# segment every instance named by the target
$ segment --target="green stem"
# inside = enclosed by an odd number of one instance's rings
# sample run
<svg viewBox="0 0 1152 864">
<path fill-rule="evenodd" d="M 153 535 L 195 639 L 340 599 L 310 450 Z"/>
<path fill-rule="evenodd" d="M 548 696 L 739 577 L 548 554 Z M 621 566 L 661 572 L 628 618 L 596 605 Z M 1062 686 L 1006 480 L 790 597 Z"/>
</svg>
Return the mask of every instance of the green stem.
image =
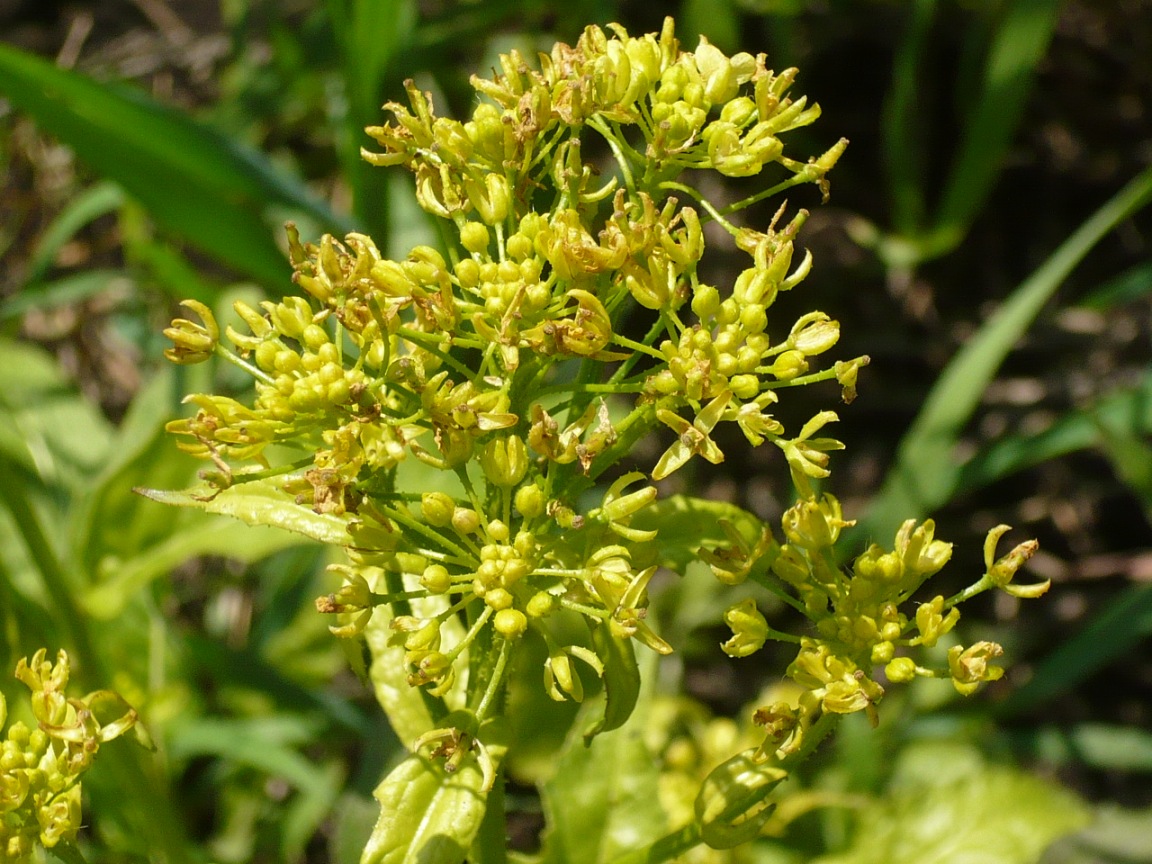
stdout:
<svg viewBox="0 0 1152 864">
<path fill-rule="evenodd" d="M 243 370 L 266 385 L 273 386 L 276 381 L 268 374 L 254 365 L 244 360 L 218 343 L 217 343 L 214 350 L 215 355 L 222 359 Z"/>
<path fill-rule="evenodd" d="M 475 712 L 477 724 L 483 723 L 488 711 L 492 706 L 498 696 L 511 652 L 511 640 L 503 639 L 497 661 L 484 693 Z"/>
<path fill-rule="evenodd" d="M 631 348 L 632 350 L 643 353 L 662 362 L 666 359 L 663 354 L 647 345 L 636 341 L 615 332 L 612 337 L 612 342 L 623 347 Z"/>
<path fill-rule="evenodd" d="M 831 368 L 809 375 L 801 376 L 791 379 L 766 382 L 761 384 L 761 390 L 767 390 L 780 389 L 782 388 L 803 386 L 814 383 L 830 380 L 836 378 L 836 372 L 835 368 Z M 758 372 L 768 371 L 766 369 L 757 369 Z"/>
<path fill-rule="evenodd" d="M 758 202 L 795 186 L 810 182 L 812 179 L 802 174 L 796 174 L 791 178 L 765 190 L 722 208 L 718 212 L 725 216 L 746 208 Z"/>
<path fill-rule="evenodd" d="M 474 561 L 475 557 L 439 533 L 430 528 L 399 509 L 381 504 L 379 508 L 381 514 L 407 528 L 421 534 L 426 538 L 448 550 L 449 553 L 467 561 Z"/>
<path fill-rule="evenodd" d="M 660 184 L 660 188 L 663 189 L 681 192 L 690 196 L 720 225 L 730 234 L 734 237 L 739 236 L 740 230 L 723 217 L 725 212 L 717 209 L 695 189 L 687 185 L 671 181 L 667 181 Z"/>
<path fill-rule="evenodd" d="M 636 191 L 634 179 L 629 162 L 621 148 L 620 143 L 611 129 L 598 117 L 592 116 L 588 121 L 588 125 L 599 133 L 609 145 L 624 177 L 626 187 L 631 194 L 635 195 Z"/>
<path fill-rule="evenodd" d="M 540 398 L 557 393 L 580 393 L 605 394 L 640 393 L 645 389 L 642 381 L 630 384 L 564 383 L 544 388 L 536 392 L 536 397 Z"/>
</svg>

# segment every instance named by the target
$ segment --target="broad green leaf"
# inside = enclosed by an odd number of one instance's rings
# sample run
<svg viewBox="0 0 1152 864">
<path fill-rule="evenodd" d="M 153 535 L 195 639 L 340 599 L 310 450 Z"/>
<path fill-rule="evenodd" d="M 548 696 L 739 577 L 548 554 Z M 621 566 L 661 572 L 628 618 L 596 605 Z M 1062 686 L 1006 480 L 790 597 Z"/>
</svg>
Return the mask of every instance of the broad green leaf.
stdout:
<svg viewBox="0 0 1152 864">
<path fill-rule="evenodd" d="M 1074 266 L 1117 224 L 1152 201 L 1152 168 L 1146 169 L 1105 204 L 1070 237 L 1012 295 L 955 356 L 931 390 L 918 417 L 904 437 L 878 497 L 853 533 L 860 540 L 890 536 L 907 518 L 922 518 L 948 501 L 956 491 L 960 467 L 953 454 L 962 431 L 975 412 L 981 396 L 1003 360 Z"/>
<path fill-rule="evenodd" d="M 364 630 L 364 638 L 371 656 L 369 675 L 377 700 L 385 712 L 394 731 L 405 747 L 410 748 L 417 738 L 438 726 L 449 711 L 463 708 L 468 675 L 460 674 L 444 696 L 439 698 L 429 695 L 426 689 L 412 686 L 407 682 L 408 669 L 403 645 L 388 644 L 393 633 L 389 625 L 396 614 L 412 614 L 424 618 L 435 616 L 449 607 L 448 599 L 443 596 L 429 596 L 404 603 L 376 606 Z M 455 616 L 451 616 L 441 624 L 441 633 L 446 645 L 457 645 L 465 634 L 462 622 Z M 372 590 L 382 593 L 415 588 L 418 583 L 411 575 L 407 583 L 392 585 L 370 582 Z M 466 649 L 457 660 L 459 670 L 466 670 L 469 653 Z M 391 573 L 391 578 L 399 580 L 404 577 Z"/>
<path fill-rule="evenodd" d="M 596 736 L 619 728 L 627 722 L 637 704 L 641 683 L 641 679 L 632 639 L 614 636 L 607 623 L 603 622 L 592 627 L 593 649 L 603 664 L 603 699 L 596 715 L 584 732 L 584 743 L 591 742 Z"/>
<path fill-rule="evenodd" d="M 255 151 L 134 89 L 113 84 L 102 84 L 8 46 L 0 45 L 0 93 L 75 151 L 77 156 L 138 199 L 161 225 L 239 271 L 277 289 L 283 289 L 289 274 L 288 264 L 273 238 L 273 210 L 297 211 L 336 229 L 339 220 L 296 179 L 289 177 Z"/>
<path fill-rule="evenodd" d="M 763 523 L 751 513 L 731 503 L 701 499 L 685 495 L 675 495 L 658 501 L 636 514 L 631 521 L 631 526 L 643 530 L 659 530 L 658 543 L 661 565 L 682 574 L 689 563 L 697 559 L 696 553 L 701 546 L 729 545 L 730 541 L 720 525 L 720 520 L 727 520 L 751 545 L 759 538 Z"/>
<path fill-rule="evenodd" d="M 335 864 L 358 864 L 364 847 L 376 821 L 379 807 L 370 797 L 352 793 L 345 793 L 339 800 L 334 812 L 334 825 L 328 845 L 329 860 Z"/>
<path fill-rule="evenodd" d="M 578 733 L 571 736 L 556 762 L 553 776 L 541 786 L 548 824 L 541 864 L 607 864 L 624 854 L 647 846 L 662 836 L 667 829 L 667 818 L 655 793 L 659 783 L 659 763 L 645 742 L 652 689 L 646 688 L 630 721 L 621 728 L 599 735 L 589 745 Z M 646 662 L 645 672 L 649 680 L 656 670 L 654 662 Z"/>
<path fill-rule="evenodd" d="M 1032 864 L 1053 841 L 1078 829 L 1088 821 L 1088 809 L 1069 792 L 1014 769 L 983 766 L 956 747 L 921 745 L 903 756 L 888 794 L 865 807 L 857 816 L 853 844 L 843 853 L 818 858 L 813 864 Z"/>
<path fill-rule="evenodd" d="M 458 864 L 463 861 L 479 829 L 485 811 L 488 793 L 483 789 L 483 774 L 474 757 L 467 757 L 454 773 L 448 775 L 441 766 L 419 755 L 410 755 L 392 771 L 373 792 L 381 808 L 379 818 L 360 860 L 362 864 Z"/>
<path fill-rule="evenodd" d="M 137 489 L 139 493 L 156 502 L 172 505 L 198 508 L 210 513 L 225 515 L 241 520 L 249 525 L 273 527 L 294 532 L 319 542 L 336 545 L 343 545 L 350 541 L 346 529 L 348 517 L 327 513 L 317 513 L 312 508 L 296 503 L 294 496 L 284 491 L 285 477 L 273 477 L 239 482 L 228 488 L 218 492 L 210 487 L 182 491 L 147 489 Z"/>
</svg>

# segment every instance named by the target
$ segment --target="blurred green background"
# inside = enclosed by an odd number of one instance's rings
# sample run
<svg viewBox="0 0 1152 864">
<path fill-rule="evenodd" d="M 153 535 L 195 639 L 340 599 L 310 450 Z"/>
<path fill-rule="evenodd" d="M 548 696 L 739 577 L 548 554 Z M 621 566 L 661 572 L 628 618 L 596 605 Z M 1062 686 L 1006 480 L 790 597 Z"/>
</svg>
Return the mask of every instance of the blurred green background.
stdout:
<svg viewBox="0 0 1152 864">
<path fill-rule="evenodd" d="M 574 41 L 585 24 L 618 21 L 634 33 L 656 30 L 669 13 L 686 48 L 701 34 L 727 51 L 767 52 L 771 68 L 800 67 L 796 90 L 823 105 L 823 119 L 801 133 L 808 152 L 819 153 L 844 135 L 853 143 L 833 173 L 831 202 L 803 190 L 789 203 L 814 209 L 802 237 L 817 261 L 799 304 L 817 306 L 842 321 L 840 356 L 871 355 L 856 402 L 842 409 L 834 490 L 860 523 L 856 542 L 889 536 L 903 518 L 935 516 L 940 537 L 955 541 L 958 585 L 979 574 L 982 534 L 1001 521 L 1042 542 L 1031 571 L 1055 582 L 1048 598 L 1021 606 L 1006 597 L 967 613 L 968 632 L 1003 641 L 1013 664 L 1006 679 L 967 703 L 912 696 L 876 734 L 846 734 L 814 779 L 858 795 L 878 794 L 891 779 L 887 761 L 924 737 L 969 741 L 993 764 L 1014 764 L 1068 787 L 1092 805 L 1096 823 L 1045 854 L 1050 862 L 1152 862 L 1152 304 L 1152 0 L 686 0 L 682 3 L 388 0 L 0 0 L 0 671 L 43 645 L 73 650 L 80 688 L 114 687 L 139 709 L 163 748 L 157 758 L 116 741 L 90 777 L 84 850 L 90 861 L 354 862 L 376 809 L 368 795 L 399 746 L 310 601 L 328 590 L 325 550 L 200 513 L 160 508 L 130 490 L 186 486 L 197 468 L 162 433 L 186 391 L 239 392 L 245 383 L 222 367 L 169 368 L 160 334 L 181 298 L 202 299 L 226 321 L 231 302 L 290 290 L 281 224 L 292 218 L 312 240 L 324 231 L 367 230 L 394 256 L 432 237 L 402 175 L 361 164 L 362 131 L 411 76 L 449 113 L 469 109 L 468 74 L 491 70 L 500 51 Z M 716 711 L 734 711 L 783 670 L 762 668 L 763 679 L 718 654 L 720 602 L 674 590 L 659 606 L 685 646 L 678 670 L 687 692 Z M 773 520 L 789 502 L 786 470 L 766 454 L 737 455 L 681 481 Z M 854 849 L 849 823 L 830 817 L 803 824 L 755 861 L 799 860 Z M 539 806 L 524 787 L 521 849 L 535 848 Z M 740 195 L 736 183 L 707 190 L 717 201 Z M 720 285 L 739 264 L 719 262 L 711 275 Z M 15 704 L 17 688 L 5 672 L 0 688 Z"/>
</svg>

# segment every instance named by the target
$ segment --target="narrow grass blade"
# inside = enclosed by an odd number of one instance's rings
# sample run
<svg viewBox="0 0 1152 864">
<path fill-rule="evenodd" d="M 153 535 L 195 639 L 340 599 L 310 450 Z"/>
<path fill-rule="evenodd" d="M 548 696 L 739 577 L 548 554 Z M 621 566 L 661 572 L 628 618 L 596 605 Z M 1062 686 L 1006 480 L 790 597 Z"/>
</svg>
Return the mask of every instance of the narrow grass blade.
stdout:
<svg viewBox="0 0 1152 864">
<path fill-rule="evenodd" d="M 388 228 L 388 197 L 386 193 L 387 173 L 364 162 L 360 155 L 361 147 L 373 143 L 364 132 L 364 127 L 382 122 L 381 106 L 390 77 L 399 82 L 395 61 L 398 51 L 411 43 L 417 16 L 416 4 L 411 0 L 329 0 L 328 7 L 341 54 L 345 99 L 335 119 L 342 129 L 338 141 L 338 151 L 344 175 L 352 187 L 356 213 L 379 242 L 383 242 Z M 398 85 L 391 98 L 403 99 Z"/>
<path fill-rule="evenodd" d="M 33 283 L 40 281 L 46 276 L 62 246 L 66 243 L 81 229 L 95 219 L 120 207 L 123 202 L 123 192 L 115 183 L 101 182 L 82 191 L 56 216 L 42 235 L 30 261 L 26 282 Z"/>
<path fill-rule="evenodd" d="M 923 176 L 925 144 L 917 109 L 922 107 L 918 98 L 923 63 L 929 42 L 928 36 L 937 6 L 937 0 L 914 0 L 910 5 L 907 31 L 901 40 L 894 63 L 892 85 L 886 100 L 883 121 L 883 142 L 892 203 L 892 227 L 901 235 L 912 236 L 921 228 L 925 210 Z"/>
<path fill-rule="evenodd" d="M 1079 305 L 1085 308 L 1096 310 L 1106 310 L 1141 298 L 1152 293 L 1152 260 L 1133 267 L 1091 292 L 1080 301 Z"/>
<path fill-rule="evenodd" d="M 962 466 L 957 477 L 954 494 L 965 494 L 1032 466 L 1076 451 L 1101 446 L 1101 429 L 1110 429 L 1134 437 L 1152 435 L 1152 369 L 1139 385 L 1108 394 L 1085 408 L 1067 413 L 1042 432 L 1029 435 L 1014 435 L 999 439 L 980 451 Z"/>
<path fill-rule="evenodd" d="M 130 88 L 97 82 L 10 47 L 0 45 L 0 92 L 41 126 L 75 151 L 78 157 L 140 201 L 159 224 L 244 274 L 270 286 L 282 286 L 289 274 L 287 262 L 273 238 L 272 210 L 299 212 L 333 228 L 339 220 L 300 183 L 272 166 L 264 157 L 209 127 Z"/>
<path fill-rule="evenodd" d="M 982 90 L 966 126 L 961 150 L 954 163 L 936 220 L 931 253 L 944 254 L 957 245 L 980 210 L 999 173 L 1020 121 L 1036 69 L 1045 54 L 1057 21 L 1061 0 L 1010 0 L 1005 6 L 1004 16 L 988 50 Z"/>
<path fill-rule="evenodd" d="M 1036 708 L 1069 691 L 1107 665 L 1117 660 L 1152 634 L 1152 584 L 1132 586 L 1103 609 L 1079 632 L 1062 644 L 1040 663 L 1033 677 L 996 708 L 995 713 L 1001 717 L 1010 717 Z"/>
<path fill-rule="evenodd" d="M 952 452 L 964 427 L 974 414 L 984 389 L 994 376 L 1000 364 L 1074 266 L 1117 224 L 1152 201 L 1152 167 L 1142 172 L 1094 214 L 1026 280 L 951 361 L 931 391 L 921 411 L 900 444 L 895 460 L 873 505 L 855 533 L 864 539 L 888 537 L 907 518 L 922 517 L 948 501 L 958 488 L 959 468 Z"/>
</svg>

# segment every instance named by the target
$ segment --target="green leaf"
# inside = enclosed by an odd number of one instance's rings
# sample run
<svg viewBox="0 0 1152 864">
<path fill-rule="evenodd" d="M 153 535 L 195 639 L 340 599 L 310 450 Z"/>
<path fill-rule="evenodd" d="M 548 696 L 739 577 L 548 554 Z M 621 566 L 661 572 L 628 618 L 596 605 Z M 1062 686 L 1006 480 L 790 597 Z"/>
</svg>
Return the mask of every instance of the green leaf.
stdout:
<svg viewBox="0 0 1152 864">
<path fill-rule="evenodd" d="M 1092 824 L 1083 830 L 1056 843 L 1044 856 L 1043 864 L 1152 864 L 1152 845 L 1148 842 L 1152 834 L 1152 808 L 1137 810 L 1108 805 L 1097 806 Z"/>
<path fill-rule="evenodd" d="M 1050 765 L 1064 765 L 1076 763 L 1103 770 L 1125 773 L 1152 773 L 1152 732 L 1138 728 L 1097 723 L 1080 723 L 1068 729 L 1049 726 L 1023 728 L 1010 733 L 1015 745 L 1023 749 L 1029 759 L 1038 759 Z"/>
<path fill-rule="evenodd" d="M 111 575 L 94 585 L 82 599 L 83 609 L 96 618 L 109 619 L 119 615 L 135 594 L 156 579 L 165 577 L 181 564 L 199 556 L 218 555 L 246 563 L 251 563 L 283 549 L 306 541 L 292 535 L 274 531 L 258 531 L 247 525 L 223 518 L 205 518 L 182 526 L 163 539 L 141 550 L 126 561 L 108 558 L 100 570 L 109 570 Z"/>
<path fill-rule="evenodd" d="M 892 226 L 900 235 L 911 236 L 921 227 L 925 209 L 924 194 L 924 163 L 928 151 L 924 144 L 923 113 L 917 91 L 925 80 L 923 65 L 928 53 L 929 35 L 938 0 L 914 0 L 909 6 L 907 31 L 901 39 L 893 65 L 892 85 L 885 101 L 883 120 L 883 141 L 892 202 Z"/>
<path fill-rule="evenodd" d="M 667 829 L 667 818 L 655 793 L 659 783 L 658 761 L 645 744 L 644 733 L 649 721 L 650 687 L 628 723 L 615 731 L 599 735 L 588 746 L 580 735 L 572 735 L 556 762 L 554 774 L 541 788 L 548 824 L 541 864 L 606 864 L 623 854 L 645 846 L 660 838 Z M 650 663 L 644 672 L 655 673 L 655 663 Z"/>
<path fill-rule="evenodd" d="M 980 210 L 1001 170 L 1019 124 L 1037 67 L 1045 55 L 1055 27 L 1062 0 L 1008 0 L 999 26 L 988 49 L 982 85 L 977 102 L 964 127 L 963 143 L 949 177 L 936 221 L 932 254 L 942 254 L 955 248 Z"/>
<path fill-rule="evenodd" d="M 340 221 L 299 182 L 278 169 L 259 153 L 136 90 L 113 84 L 102 84 L 8 46 L 0 45 L 0 93 L 75 151 L 78 157 L 140 201 L 160 224 L 239 271 L 279 291 L 289 276 L 288 263 L 273 239 L 272 220 L 287 210 L 308 216 L 336 229 Z"/>
<path fill-rule="evenodd" d="M 81 396 L 67 380 L 52 357 L 36 346 L 0 338 L 0 367 L 4 375 L 4 386 L 0 393 L 0 455 L 6 454 L 17 464 L 37 475 L 48 486 L 62 486 L 74 490 L 96 471 L 107 454 L 113 431 L 98 409 Z"/>
<path fill-rule="evenodd" d="M 1134 266 L 1092 291 L 1080 300 L 1078 305 L 1084 308 L 1104 311 L 1131 302 L 1137 301 L 1152 292 L 1152 261 Z"/>
<path fill-rule="evenodd" d="M 361 147 L 372 144 L 363 131 L 365 127 L 381 122 L 380 110 L 386 83 L 391 79 L 399 82 L 397 54 L 411 44 L 418 14 L 415 0 L 329 0 L 328 7 L 342 57 L 343 77 L 346 98 L 338 120 L 343 129 L 338 141 L 338 150 L 345 177 L 353 189 L 356 213 L 382 241 L 390 229 L 388 187 L 390 174 L 367 164 L 360 157 Z"/>
<path fill-rule="evenodd" d="M 349 542 L 347 531 L 348 517 L 315 512 L 312 508 L 296 503 L 295 497 L 283 490 L 284 476 L 243 481 L 219 492 L 210 487 L 180 491 L 145 489 L 136 489 L 139 493 L 156 502 L 177 506 L 196 507 L 210 513 L 225 515 L 241 520 L 249 525 L 273 527 L 294 532 L 319 542 L 334 545 L 343 545 Z"/>
<path fill-rule="evenodd" d="M 697 559 L 697 552 L 701 546 L 729 545 L 730 541 L 720 525 L 720 520 L 727 520 L 749 544 L 754 544 L 760 536 L 762 522 L 754 515 L 736 505 L 727 502 L 707 500 L 685 495 L 674 495 L 658 501 L 642 510 L 632 518 L 631 527 L 643 530 L 658 530 L 659 564 L 683 575 L 688 564 Z"/>
<path fill-rule="evenodd" d="M 475 758 L 468 757 L 453 774 L 446 773 L 442 767 L 419 755 L 411 755 L 392 771 L 373 792 L 381 808 L 380 816 L 361 857 L 361 864 L 458 864 L 463 861 L 480 827 L 487 803 L 487 793 L 483 788 L 483 776 Z"/>
<path fill-rule="evenodd" d="M 26 281 L 30 283 L 40 282 L 53 265 L 59 251 L 79 230 L 97 218 L 119 208 L 124 201 L 122 189 L 111 182 L 100 182 L 78 193 L 52 221 L 42 234 L 29 265 Z"/>
<path fill-rule="evenodd" d="M 1051 842 L 1082 827 L 1088 820 L 1087 808 L 1070 793 L 1017 770 L 983 766 L 963 748 L 926 744 L 911 748 L 898 765 L 889 794 L 871 803 L 858 813 L 856 829 L 851 846 L 845 852 L 816 859 L 816 864 L 1033 864 Z"/>
<path fill-rule="evenodd" d="M 598 735 L 621 727 L 633 713 L 640 691 L 641 679 L 632 640 L 615 636 L 606 622 L 602 622 L 592 627 L 593 649 L 603 664 L 603 712 L 590 723 L 583 734 L 585 743 L 590 742 Z"/>
<path fill-rule="evenodd" d="M 960 467 L 953 454 L 962 431 L 975 412 L 983 392 L 1004 359 L 1073 267 L 1116 225 L 1152 201 L 1152 167 L 1138 175 L 1082 225 L 1012 295 L 953 358 L 928 395 L 924 406 L 899 446 L 895 462 L 868 513 L 852 534 L 862 540 L 887 537 L 907 518 L 922 518 L 945 503 L 956 493 Z"/>
<path fill-rule="evenodd" d="M 1133 585 L 1098 612 L 1086 626 L 1062 643 L 1038 665 L 1032 678 L 996 707 L 996 716 L 1007 717 L 1031 710 L 1071 690 L 1106 665 L 1123 656 L 1152 633 L 1152 585 Z"/>
<path fill-rule="evenodd" d="M 963 494 L 1045 461 L 1080 450 L 1102 445 L 1102 430 L 1115 430 L 1115 434 L 1137 437 L 1152 434 L 1152 369 L 1138 385 L 1103 395 L 1094 403 L 1058 417 L 1048 428 L 1035 434 L 1006 436 L 990 443 L 962 466 L 956 481 L 955 494 Z"/>
<path fill-rule="evenodd" d="M 34 309 L 45 310 L 76 303 L 99 294 L 112 294 L 118 290 L 132 287 L 132 281 L 124 271 L 112 269 L 92 269 L 67 275 L 55 280 L 28 286 L 0 303 L 0 320 L 17 318 Z"/>
</svg>

